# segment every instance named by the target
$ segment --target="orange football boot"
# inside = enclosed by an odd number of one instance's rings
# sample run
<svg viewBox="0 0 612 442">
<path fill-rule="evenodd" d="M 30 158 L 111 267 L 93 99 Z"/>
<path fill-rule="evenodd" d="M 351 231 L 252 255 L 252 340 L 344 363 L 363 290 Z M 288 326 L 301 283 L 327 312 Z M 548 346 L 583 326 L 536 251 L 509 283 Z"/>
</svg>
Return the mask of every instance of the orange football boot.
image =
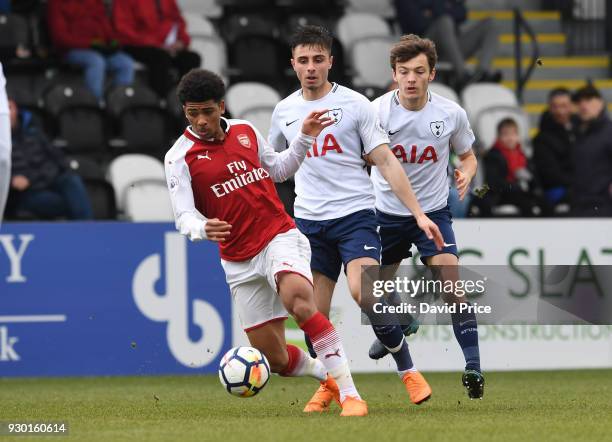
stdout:
<svg viewBox="0 0 612 442">
<path fill-rule="evenodd" d="M 340 398 L 339 389 L 335 380 L 329 374 L 326 381 L 321 382 L 320 386 L 313 396 L 306 405 L 303 411 L 307 413 L 328 411 L 332 401 L 335 400 L 340 406 Z"/>
<path fill-rule="evenodd" d="M 402 380 L 409 394 L 411 402 L 418 405 L 426 401 L 431 397 L 432 391 L 429 385 L 423 376 L 417 371 L 410 371 L 403 376 Z"/>
<path fill-rule="evenodd" d="M 351 396 L 347 396 L 342 404 L 342 411 L 340 415 L 344 417 L 351 416 L 366 416 L 368 413 L 367 403 L 363 400 Z"/>
</svg>

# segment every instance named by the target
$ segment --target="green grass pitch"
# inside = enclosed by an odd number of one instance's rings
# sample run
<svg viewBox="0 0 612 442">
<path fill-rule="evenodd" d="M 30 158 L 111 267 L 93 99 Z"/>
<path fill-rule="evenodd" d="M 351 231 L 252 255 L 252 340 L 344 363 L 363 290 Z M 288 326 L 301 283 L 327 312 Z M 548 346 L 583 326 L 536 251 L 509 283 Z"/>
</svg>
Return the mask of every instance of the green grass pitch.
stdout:
<svg viewBox="0 0 612 442">
<path fill-rule="evenodd" d="M 60 420 L 68 422 L 70 435 L 52 440 L 115 441 L 269 441 L 399 441 L 422 442 L 435 440 L 448 441 L 569 441 L 612 440 L 612 370 L 582 370 L 576 371 L 524 372 L 488 372 L 484 401 L 469 401 L 460 382 L 461 373 L 425 373 L 434 391 L 431 400 L 420 406 L 411 405 L 402 384 L 394 373 L 354 375 L 357 385 L 369 405 L 370 415 L 365 418 L 340 418 L 338 406 L 323 415 L 304 415 L 301 410 L 317 384 L 309 378 L 295 379 L 274 377 L 259 395 L 248 399 L 235 398 L 226 393 L 215 376 L 188 376 L 48 379 L 0 379 L 0 421 L 29 421 Z M 18 437 L 0 436 L 2 440 L 41 441 L 41 437 Z"/>
</svg>

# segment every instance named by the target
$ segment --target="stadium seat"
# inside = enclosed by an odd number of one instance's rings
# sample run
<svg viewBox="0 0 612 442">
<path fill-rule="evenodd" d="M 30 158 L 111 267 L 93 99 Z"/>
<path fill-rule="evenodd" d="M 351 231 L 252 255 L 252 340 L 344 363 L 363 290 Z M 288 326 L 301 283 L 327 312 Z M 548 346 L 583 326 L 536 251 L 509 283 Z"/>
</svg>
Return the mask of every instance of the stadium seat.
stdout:
<svg viewBox="0 0 612 442">
<path fill-rule="evenodd" d="M 227 53 L 226 46 L 223 40 L 216 36 L 210 36 L 206 37 L 200 36 L 192 38 L 190 49 L 198 53 L 201 58 L 201 67 L 212 71 L 218 74 L 227 82 Z"/>
<path fill-rule="evenodd" d="M 488 150 L 493 144 L 497 136 L 497 126 L 504 118 L 512 118 L 517 122 L 519 130 L 519 134 L 525 154 L 530 157 L 532 153 L 531 145 L 529 137 L 529 122 L 528 117 L 524 111 L 519 107 L 515 106 L 505 106 L 497 105 L 486 109 L 475 119 L 470 120 L 479 145 L 482 151 Z"/>
<path fill-rule="evenodd" d="M 166 99 L 167 107 L 167 111 L 169 116 L 171 120 L 171 135 L 177 136 L 184 130 L 186 123 L 186 119 L 183 110 L 176 93 L 177 92 L 175 88 L 172 88 L 168 94 Z"/>
<path fill-rule="evenodd" d="M 54 144 L 73 153 L 100 153 L 105 151 L 107 146 L 107 134 L 104 116 L 96 98 L 89 89 L 78 84 L 67 85 L 58 83 L 47 92 L 44 99 L 46 112 L 53 118 L 53 124 L 55 140 Z"/>
<path fill-rule="evenodd" d="M 210 20 L 205 17 L 200 13 L 190 12 L 186 12 L 182 13 L 187 25 L 187 30 L 188 34 L 192 37 L 211 37 L 217 35 L 216 31 L 213 25 Z"/>
<path fill-rule="evenodd" d="M 183 13 L 188 12 L 198 13 L 210 18 L 220 18 L 224 11 L 217 0 L 178 0 L 178 5 Z"/>
<path fill-rule="evenodd" d="M 260 81 L 272 84 L 284 83 L 284 79 L 285 65 L 281 63 L 280 49 L 277 41 L 273 38 L 265 37 L 254 36 L 250 37 L 241 37 L 231 44 L 229 49 L 230 59 L 230 69 L 229 74 L 232 81 Z"/>
<path fill-rule="evenodd" d="M 369 13 L 347 13 L 338 20 L 337 27 L 337 35 L 345 50 L 350 52 L 354 46 L 361 40 L 372 37 L 385 37 L 390 38 L 392 34 L 386 22 L 379 16 Z M 388 59 L 388 50 L 385 54 Z"/>
<path fill-rule="evenodd" d="M 387 92 L 388 89 L 374 86 L 363 86 L 357 87 L 357 86 L 353 89 L 365 96 L 371 101 L 383 95 Z"/>
<path fill-rule="evenodd" d="M 430 91 L 450 100 L 456 103 L 460 104 L 459 98 L 457 94 L 453 89 L 446 85 L 438 82 L 433 82 L 429 84 L 429 89 Z"/>
<path fill-rule="evenodd" d="M 228 109 L 235 118 L 243 118 L 242 116 L 246 111 L 261 107 L 274 108 L 281 98 L 276 90 L 265 84 L 254 82 L 243 82 L 231 85 L 227 90 L 226 97 L 226 104 Z"/>
<path fill-rule="evenodd" d="M 226 39 L 228 44 L 229 61 L 231 66 L 230 75 L 232 81 L 262 81 L 272 84 L 284 81 L 284 74 L 285 64 L 281 65 L 281 50 L 279 40 L 280 32 L 275 22 L 269 18 L 259 14 L 236 14 L 227 19 L 224 26 Z"/>
<path fill-rule="evenodd" d="M 469 118 L 477 118 L 480 113 L 484 110 L 496 105 L 507 106 L 518 106 L 518 102 L 513 91 L 496 83 L 478 83 L 469 85 L 462 90 L 461 95 L 461 100 Z"/>
<path fill-rule="evenodd" d="M 159 154 L 166 151 L 168 147 L 169 133 L 166 114 L 162 108 L 156 95 L 152 90 L 142 85 L 134 85 L 132 86 L 123 86 L 114 88 L 107 96 L 107 109 L 113 120 L 116 128 L 115 133 L 118 138 L 111 141 L 112 147 L 132 152 L 145 152 L 153 154 Z"/>
<path fill-rule="evenodd" d="M 395 18 L 395 10 L 392 4 L 391 0 L 347 0 L 347 10 L 351 12 L 368 13 L 378 15 L 385 18 Z"/>
<path fill-rule="evenodd" d="M 117 200 L 117 208 L 123 212 L 127 219 L 137 221 L 168 221 L 173 219 L 173 214 L 166 184 L 164 167 L 162 162 L 149 156 L 140 154 L 125 154 L 114 159 L 109 166 L 108 178 L 114 189 Z"/>
<path fill-rule="evenodd" d="M 8 96 L 14 99 L 20 107 L 26 107 L 31 110 L 34 109 L 42 109 L 44 103 L 43 98 L 44 92 L 50 85 L 46 77 L 41 73 L 18 73 L 14 74 L 6 74 L 6 87 Z"/>
<path fill-rule="evenodd" d="M 106 181 L 103 169 L 98 163 L 87 157 L 80 156 L 69 157 L 69 164 L 72 170 L 82 178 L 91 202 L 94 215 L 94 219 L 98 219 L 109 220 L 116 219 L 117 214 L 114 191 L 110 183 Z"/>
<path fill-rule="evenodd" d="M 26 19 L 20 15 L 16 14 L 0 14 L 0 58 L 6 60 L 16 56 L 15 51 L 16 47 L 18 46 L 29 47 L 29 27 Z"/>
<path fill-rule="evenodd" d="M 350 56 L 354 71 L 353 84 L 356 86 L 373 86 L 386 89 L 392 80 L 392 72 L 389 63 L 389 50 L 393 42 L 389 37 L 370 37 L 359 41 L 353 46 Z"/>
<path fill-rule="evenodd" d="M 516 120 L 519 127 L 519 133 L 527 155 L 531 153 L 528 133 L 529 125 L 528 117 L 520 107 L 514 93 L 509 89 L 496 83 L 478 83 L 467 86 L 462 92 L 462 102 L 476 135 L 480 147 L 484 152 L 491 147 L 496 137 L 497 124 L 504 118 L 512 118 Z"/>
<path fill-rule="evenodd" d="M 261 133 L 266 138 L 270 127 L 271 116 L 275 106 L 281 99 L 277 91 L 265 84 L 253 82 L 245 82 L 232 85 L 227 89 L 226 100 L 227 108 L 233 117 L 250 121 Z"/>
</svg>

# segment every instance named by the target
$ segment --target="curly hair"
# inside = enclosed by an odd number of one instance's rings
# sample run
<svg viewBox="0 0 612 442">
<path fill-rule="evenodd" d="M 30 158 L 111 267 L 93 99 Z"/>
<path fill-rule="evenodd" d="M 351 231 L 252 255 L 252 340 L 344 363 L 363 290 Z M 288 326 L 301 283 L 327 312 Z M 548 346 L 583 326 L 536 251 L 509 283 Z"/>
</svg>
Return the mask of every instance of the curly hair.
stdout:
<svg viewBox="0 0 612 442">
<path fill-rule="evenodd" d="M 204 102 L 212 99 L 213 101 L 218 103 L 225 95 L 225 86 L 222 79 L 216 74 L 208 70 L 200 69 L 192 69 L 181 78 L 177 88 L 177 96 L 181 104 L 188 102 Z"/>
<path fill-rule="evenodd" d="M 290 45 L 292 53 L 296 47 L 301 45 L 310 46 L 317 46 L 326 50 L 331 54 L 333 39 L 332 35 L 328 29 L 322 26 L 316 25 L 305 25 L 297 28 L 290 40 Z"/>
<path fill-rule="evenodd" d="M 433 41 L 429 39 L 420 37 L 414 34 L 409 34 L 401 37 L 399 42 L 395 43 L 391 49 L 390 56 L 390 64 L 392 69 L 395 70 L 396 64 L 405 62 L 417 56 L 422 53 L 426 55 L 430 69 L 430 70 L 434 70 L 437 60 L 437 54 L 435 45 Z"/>
</svg>

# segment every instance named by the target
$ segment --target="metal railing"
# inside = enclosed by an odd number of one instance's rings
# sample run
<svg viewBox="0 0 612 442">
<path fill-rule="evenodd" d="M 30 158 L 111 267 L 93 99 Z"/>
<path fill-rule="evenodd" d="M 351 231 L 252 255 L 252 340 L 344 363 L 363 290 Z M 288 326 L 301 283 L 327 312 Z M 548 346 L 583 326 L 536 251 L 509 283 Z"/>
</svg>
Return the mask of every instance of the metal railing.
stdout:
<svg viewBox="0 0 612 442">
<path fill-rule="evenodd" d="M 513 8 L 513 15 L 514 50 L 515 66 L 515 71 L 516 89 L 515 91 L 519 104 L 523 104 L 523 91 L 526 84 L 532 74 L 539 59 L 539 48 L 535 34 L 531 26 L 524 17 L 519 8 Z M 523 53 L 522 43 L 523 29 L 529 38 L 531 45 L 531 58 L 527 70 L 523 73 L 523 60 L 522 51 Z"/>
</svg>

